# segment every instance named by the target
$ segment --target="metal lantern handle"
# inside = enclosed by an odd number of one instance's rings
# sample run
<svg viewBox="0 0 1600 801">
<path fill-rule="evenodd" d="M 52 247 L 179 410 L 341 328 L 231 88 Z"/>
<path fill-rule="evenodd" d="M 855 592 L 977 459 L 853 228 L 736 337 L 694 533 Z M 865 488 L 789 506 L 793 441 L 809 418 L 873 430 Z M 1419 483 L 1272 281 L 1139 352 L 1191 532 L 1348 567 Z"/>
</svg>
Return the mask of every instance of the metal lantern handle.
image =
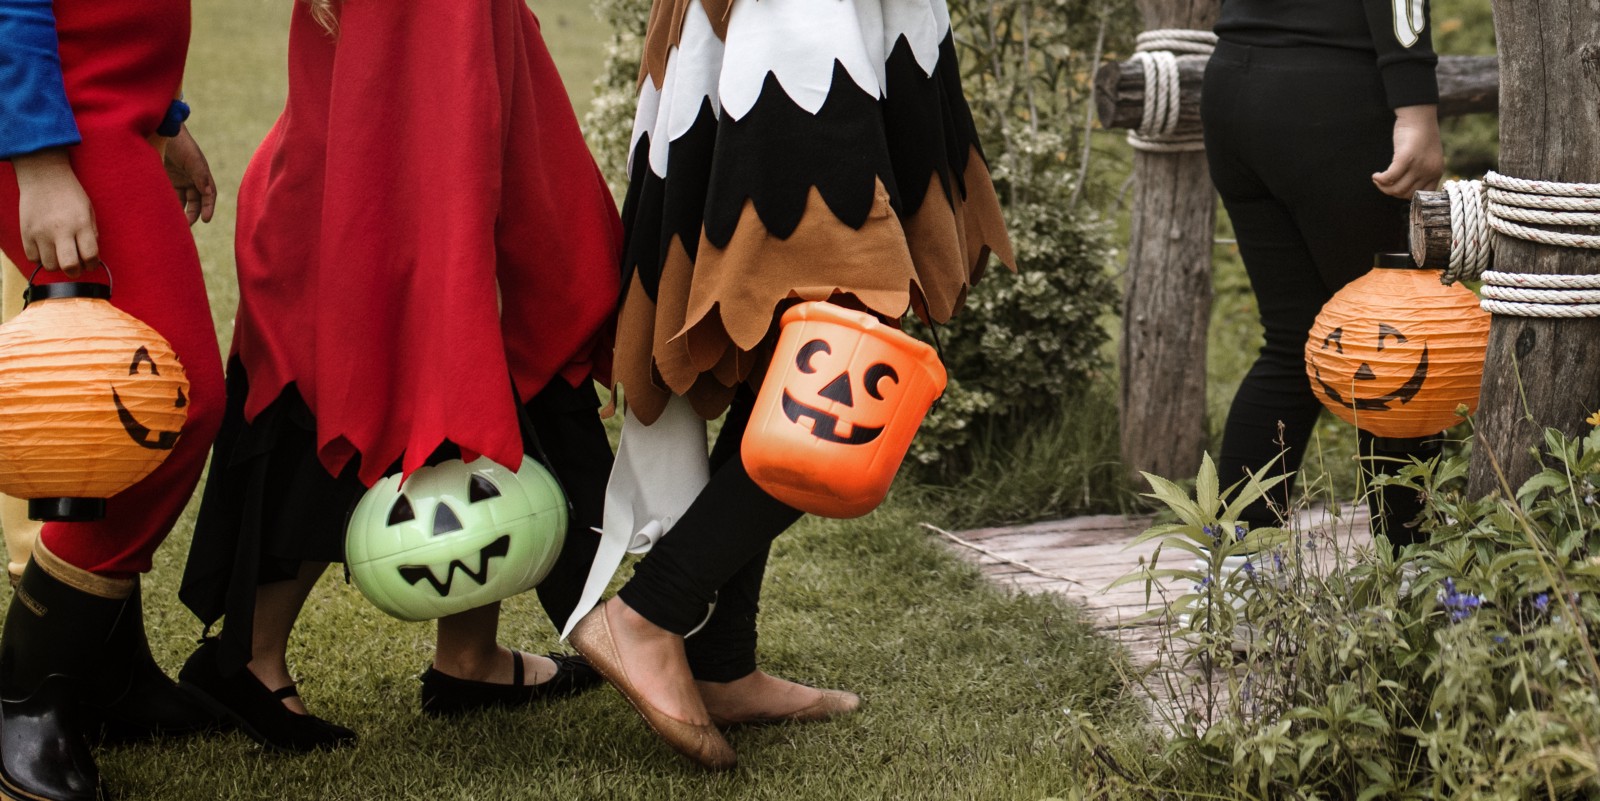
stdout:
<svg viewBox="0 0 1600 801">
<path fill-rule="evenodd" d="M 36 285 L 35 280 L 43 268 L 42 264 L 35 264 L 35 268 L 28 278 L 28 286 L 23 293 L 23 310 L 33 302 L 57 298 L 93 298 L 107 300 L 111 298 L 114 279 L 111 269 L 105 259 L 100 259 L 100 268 L 107 273 L 107 283 L 103 284 L 83 281 L 70 281 Z"/>
</svg>

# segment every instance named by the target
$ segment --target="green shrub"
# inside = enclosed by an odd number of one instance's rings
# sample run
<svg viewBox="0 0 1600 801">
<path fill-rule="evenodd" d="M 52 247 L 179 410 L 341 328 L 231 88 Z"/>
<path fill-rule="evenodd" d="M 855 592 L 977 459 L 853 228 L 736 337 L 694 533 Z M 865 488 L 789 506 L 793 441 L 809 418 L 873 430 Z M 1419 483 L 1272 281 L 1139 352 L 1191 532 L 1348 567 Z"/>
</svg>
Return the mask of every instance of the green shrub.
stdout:
<svg viewBox="0 0 1600 801">
<path fill-rule="evenodd" d="M 1087 205 L 1109 195 L 1087 156 L 1085 121 L 1091 90 L 1089 79 L 1107 43 L 1127 45 L 1137 27 L 1133 6 L 1094 0 L 952 0 L 950 7 L 968 96 L 1006 217 L 1020 271 L 1015 274 L 996 268 L 970 293 L 965 309 L 939 332 L 952 381 L 941 404 L 929 416 L 911 450 L 924 475 L 946 480 L 971 473 L 983 440 L 1023 437 L 1035 418 L 1058 416 L 1061 400 L 1081 394 L 1105 364 L 1103 317 L 1115 313 L 1117 298 L 1112 267 L 1117 258 L 1108 238 L 1109 226 Z"/>
<path fill-rule="evenodd" d="M 1574 799 L 1600 796 L 1600 526 L 1600 432 L 1598 428 L 1577 441 L 1546 432 L 1547 466 L 1518 489 L 1481 500 L 1464 497 L 1467 463 L 1463 457 L 1403 466 L 1379 483 L 1402 483 L 1425 491 L 1430 502 L 1422 523 L 1432 543 L 1406 548 L 1397 558 L 1382 538 L 1374 547 L 1350 551 L 1325 532 L 1251 531 L 1244 542 L 1235 541 L 1208 461 L 1191 498 L 1169 482 L 1155 479 L 1156 496 L 1180 518 L 1146 534 L 1162 540 L 1161 552 L 1140 576 L 1169 579 L 1193 590 L 1174 600 L 1176 636 L 1166 656 L 1188 672 L 1158 671 L 1186 709 L 1167 721 L 1174 733 L 1166 752 L 1192 773 L 1163 777 L 1167 783 L 1260 799 Z M 1248 555 L 1250 568 L 1224 569 L 1224 558 Z"/>
<path fill-rule="evenodd" d="M 625 192 L 630 139 L 638 97 L 638 85 L 644 36 L 652 0 L 594 0 L 595 14 L 612 29 L 612 36 L 605 46 L 604 72 L 596 84 L 595 98 L 584 118 L 585 136 L 601 171 L 611 184 L 614 196 L 621 199 Z"/>
</svg>

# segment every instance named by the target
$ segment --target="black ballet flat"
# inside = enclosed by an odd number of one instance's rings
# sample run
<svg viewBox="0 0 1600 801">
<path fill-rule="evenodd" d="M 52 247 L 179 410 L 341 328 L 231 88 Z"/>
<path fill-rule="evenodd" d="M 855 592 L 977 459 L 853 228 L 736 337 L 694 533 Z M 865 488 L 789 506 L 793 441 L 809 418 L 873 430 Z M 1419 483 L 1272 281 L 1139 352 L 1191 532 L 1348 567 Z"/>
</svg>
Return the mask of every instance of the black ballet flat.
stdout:
<svg viewBox="0 0 1600 801">
<path fill-rule="evenodd" d="M 543 683 L 524 685 L 525 672 L 521 653 L 513 651 L 513 684 L 499 684 L 461 679 L 447 675 L 430 666 L 421 677 L 421 709 L 424 714 L 435 717 L 456 716 L 487 709 L 518 707 L 576 694 L 598 685 L 602 681 L 597 671 L 580 655 L 546 654 L 556 665 L 556 673 Z"/>
<path fill-rule="evenodd" d="M 191 693 L 202 705 L 229 722 L 270 752 L 303 753 L 341 748 L 353 745 L 358 738 L 354 731 L 311 715 L 292 712 L 281 703 L 283 699 L 299 696 L 294 684 L 273 691 L 267 688 L 245 667 L 228 676 L 217 667 L 215 639 L 207 639 L 189 658 L 179 674 L 179 686 Z"/>
</svg>

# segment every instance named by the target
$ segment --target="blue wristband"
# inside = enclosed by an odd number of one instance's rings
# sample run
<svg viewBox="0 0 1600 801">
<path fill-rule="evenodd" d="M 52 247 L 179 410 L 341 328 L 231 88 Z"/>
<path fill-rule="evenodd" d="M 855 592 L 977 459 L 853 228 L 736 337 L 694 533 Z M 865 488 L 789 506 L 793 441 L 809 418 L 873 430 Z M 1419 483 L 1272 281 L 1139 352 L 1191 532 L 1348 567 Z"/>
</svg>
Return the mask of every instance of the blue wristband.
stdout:
<svg viewBox="0 0 1600 801">
<path fill-rule="evenodd" d="M 190 107 L 181 100 L 174 99 L 170 104 L 163 119 L 156 130 L 157 134 L 164 137 L 174 137 L 179 133 L 183 124 L 189 117 L 191 113 Z"/>
</svg>

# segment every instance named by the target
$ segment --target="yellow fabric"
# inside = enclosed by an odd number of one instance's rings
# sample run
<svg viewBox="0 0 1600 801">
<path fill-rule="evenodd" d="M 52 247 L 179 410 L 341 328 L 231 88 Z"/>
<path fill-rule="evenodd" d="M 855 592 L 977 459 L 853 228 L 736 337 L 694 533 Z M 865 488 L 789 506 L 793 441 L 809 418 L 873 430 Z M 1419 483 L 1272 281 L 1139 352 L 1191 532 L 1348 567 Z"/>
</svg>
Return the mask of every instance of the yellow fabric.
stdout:
<svg viewBox="0 0 1600 801">
<path fill-rule="evenodd" d="M 26 501 L 0 495 L 0 530 L 3 530 L 9 571 L 12 576 L 19 576 L 31 553 L 42 526 L 41 522 L 29 520 L 26 514 Z M 0 300 L 0 321 L 8 320 L 21 310 L 21 294 L 26 283 L 15 267 L 4 255 L 0 255 Z"/>
</svg>

